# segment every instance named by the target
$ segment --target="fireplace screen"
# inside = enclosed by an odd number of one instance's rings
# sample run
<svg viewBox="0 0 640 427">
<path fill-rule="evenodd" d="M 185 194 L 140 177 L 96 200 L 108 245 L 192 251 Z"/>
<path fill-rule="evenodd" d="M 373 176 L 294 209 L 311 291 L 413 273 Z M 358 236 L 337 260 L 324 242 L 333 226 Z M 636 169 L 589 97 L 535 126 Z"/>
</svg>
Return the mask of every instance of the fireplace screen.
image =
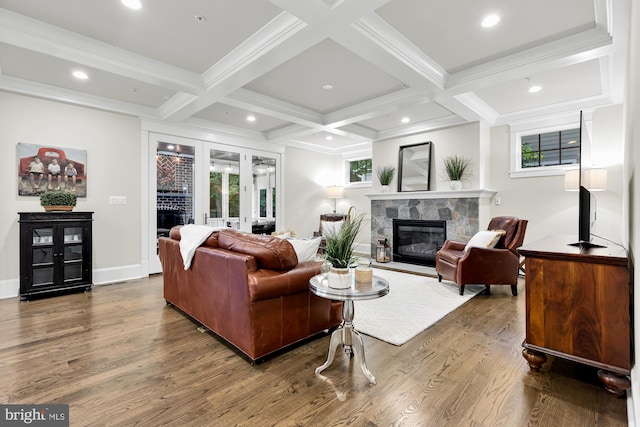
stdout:
<svg viewBox="0 0 640 427">
<path fill-rule="evenodd" d="M 395 219 L 393 222 L 393 261 L 430 266 L 435 266 L 435 260 L 437 251 L 442 247 L 446 238 L 446 221 L 416 220 L 401 220 Z"/>
</svg>

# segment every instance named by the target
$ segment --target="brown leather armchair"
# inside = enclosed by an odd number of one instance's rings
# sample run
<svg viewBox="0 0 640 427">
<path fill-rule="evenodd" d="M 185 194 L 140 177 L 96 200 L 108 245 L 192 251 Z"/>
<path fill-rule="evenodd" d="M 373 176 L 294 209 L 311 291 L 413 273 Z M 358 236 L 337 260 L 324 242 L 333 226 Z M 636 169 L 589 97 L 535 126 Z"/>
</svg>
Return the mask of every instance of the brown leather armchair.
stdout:
<svg viewBox="0 0 640 427">
<path fill-rule="evenodd" d="M 488 230 L 505 230 L 506 234 L 502 236 L 494 248 L 471 247 L 465 252 L 466 243 L 449 240 L 445 241 L 444 246 L 436 253 L 436 268 L 439 282 L 444 279 L 452 281 L 459 285 L 461 296 L 464 292 L 465 284 L 485 284 L 489 293 L 490 285 L 511 285 L 512 296 L 517 296 L 517 283 L 519 268 L 519 256 L 517 249 L 522 245 L 528 221 L 511 216 L 493 217 L 488 226 Z"/>
</svg>

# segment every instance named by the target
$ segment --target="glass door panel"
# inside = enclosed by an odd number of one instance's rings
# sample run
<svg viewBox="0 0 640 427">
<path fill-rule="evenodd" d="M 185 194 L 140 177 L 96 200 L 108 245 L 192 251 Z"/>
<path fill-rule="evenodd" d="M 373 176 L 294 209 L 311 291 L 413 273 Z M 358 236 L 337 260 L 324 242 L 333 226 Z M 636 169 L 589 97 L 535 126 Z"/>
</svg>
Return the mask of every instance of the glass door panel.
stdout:
<svg viewBox="0 0 640 427">
<path fill-rule="evenodd" d="M 168 236 L 170 230 L 173 226 L 194 223 L 195 214 L 194 197 L 194 177 L 195 147 L 191 146 L 164 142 L 158 142 L 156 156 L 157 183 L 156 198 L 156 237 Z"/>
<path fill-rule="evenodd" d="M 209 151 L 209 199 L 208 224 L 215 227 L 220 227 L 224 226 L 239 229 L 240 225 L 241 188 L 240 163 L 241 156 L 239 152 L 235 152 L 213 148 Z"/>
<path fill-rule="evenodd" d="M 158 256 L 158 238 L 162 236 L 168 236 L 172 226 L 192 223 L 199 224 L 205 224 L 203 206 L 204 202 L 203 198 L 207 190 L 202 188 L 204 167 L 202 153 L 203 142 L 199 140 L 157 133 L 149 133 L 149 148 L 147 152 L 149 176 L 148 186 L 149 190 L 149 208 L 147 212 L 148 224 L 148 233 L 145 233 L 146 242 L 145 246 L 148 250 L 148 273 L 158 273 L 163 270 Z"/>
<path fill-rule="evenodd" d="M 261 156 L 253 154 L 252 157 L 252 174 L 253 178 L 252 185 L 253 190 L 252 193 L 252 232 L 256 234 L 271 234 L 276 228 L 276 171 L 277 163 L 275 158 L 267 156 Z"/>
</svg>

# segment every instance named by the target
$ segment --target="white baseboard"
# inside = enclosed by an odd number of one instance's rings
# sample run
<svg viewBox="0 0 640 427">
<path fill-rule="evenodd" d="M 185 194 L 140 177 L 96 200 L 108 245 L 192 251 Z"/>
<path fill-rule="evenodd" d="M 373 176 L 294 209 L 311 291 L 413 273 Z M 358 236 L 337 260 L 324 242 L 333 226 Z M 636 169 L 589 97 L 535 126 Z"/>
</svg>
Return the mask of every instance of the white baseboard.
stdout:
<svg viewBox="0 0 640 427">
<path fill-rule="evenodd" d="M 121 266 L 112 268 L 96 269 L 93 270 L 93 285 L 102 285 L 139 279 L 148 276 L 148 274 L 143 274 L 143 266 L 139 264 L 135 265 Z M 0 299 L 13 298 L 19 296 L 20 283 L 18 279 L 10 279 L 0 281 Z"/>
<path fill-rule="evenodd" d="M 20 284 L 19 279 L 10 279 L 8 280 L 4 280 L 0 281 L 0 299 L 13 298 L 19 296 L 19 292 Z"/>
<path fill-rule="evenodd" d="M 133 265 L 122 266 L 100 269 L 93 269 L 93 284 L 96 285 L 112 284 L 113 283 L 139 279 L 148 276 L 147 274 L 143 274 L 142 270 L 142 265 L 138 264 Z"/>
</svg>

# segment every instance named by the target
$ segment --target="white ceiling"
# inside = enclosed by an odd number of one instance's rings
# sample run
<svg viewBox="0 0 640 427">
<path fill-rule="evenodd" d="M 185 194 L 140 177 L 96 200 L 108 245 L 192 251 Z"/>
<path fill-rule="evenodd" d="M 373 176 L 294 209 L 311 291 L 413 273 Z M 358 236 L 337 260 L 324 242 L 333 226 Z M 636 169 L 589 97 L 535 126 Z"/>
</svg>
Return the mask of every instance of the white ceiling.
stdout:
<svg viewBox="0 0 640 427">
<path fill-rule="evenodd" d="M 219 132 L 331 153 L 345 153 L 363 148 L 372 141 L 481 120 L 489 125 L 512 124 L 622 102 L 627 50 L 629 0 L 473 0 L 142 0 L 142 10 L 130 10 L 116 0 L 0 0 L 0 89 L 159 120 L 180 122 Z M 488 13 L 496 13 L 502 18 L 496 26 L 485 30 L 479 23 Z M 73 70 L 83 69 L 90 78 L 81 82 L 70 76 Z M 527 91 L 532 83 L 543 88 L 533 95 Z M 252 123 L 245 119 L 250 114 L 257 119 Z"/>
</svg>

